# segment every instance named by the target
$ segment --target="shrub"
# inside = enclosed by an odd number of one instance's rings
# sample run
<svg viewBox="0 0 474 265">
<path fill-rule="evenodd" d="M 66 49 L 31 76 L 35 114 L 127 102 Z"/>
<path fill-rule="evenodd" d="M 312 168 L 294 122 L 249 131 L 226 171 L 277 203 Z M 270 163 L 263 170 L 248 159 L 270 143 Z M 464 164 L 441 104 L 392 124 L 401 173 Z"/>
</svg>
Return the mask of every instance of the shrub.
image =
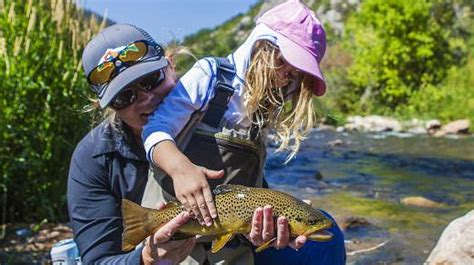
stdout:
<svg viewBox="0 0 474 265">
<path fill-rule="evenodd" d="M 466 64 L 461 66 L 453 66 L 447 72 L 446 78 L 438 85 L 434 85 L 430 84 L 422 86 L 419 90 L 413 93 L 406 105 L 402 105 L 397 108 L 397 114 L 403 118 L 407 119 L 414 116 L 426 119 L 437 118 L 445 122 L 454 120 L 468 118 L 474 124 L 474 37 L 472 34 L 474 31 L 474 20 L 472 16 L 474 5 L 468 2 L 463 3 L 458 8 L 458 15 L 465 18 L 463 21 L 464 26 L 471 35 L 467 42 L 468 52 Z"/>
<path fill-rule="evenodd" d="M 0 165 L 1 169 L 0 184 L 7 187 L 7 216 L 10 221 L 28 221 L 46 218 L 53 220 L 64 218 L 65 206 L 66 183 L 69 159 L 78 140 L 90 129 L 87 116 L 80 112 L 87 99 L 88 88 L 81 68 L 81 56 L 83 48 L 92 35 L 96 33 L 101 26 L 94 17 L 87 18 L 72 0 L 54 0 L 26 1 L 0 0 L 0 134 L 2 141 L 0 145 Z"/>
<path fill-rule="evenodd" d="M 439 84 L 446 76 L 449 68 L 464 63 L 466 49 L 465 40 L 468 36 L 459 19 L 456 15 L 455 0 L 413 1 L 385 0 L 367 0 L 362 2 L 361 10 L 348 19 L 345 43 L 353 55 L 353 63 L 349 70 L 348 77 L 354 89 L 350 92 L 356 95 L 346 97 L 357 100 L 351 103 L 357 105 L 359 110 L 363 112 L 390 112 L 398 106 L 406 104 L 411 96 L 422 87 Z"/>
<path fill-rule="evenodd" d="M 411 116 L 415 116 L 427 119 L 435 117 L 445 122 L 460 119 L 469 118 L 472 125 L 474 121 L 474 57 L 470 56 L 466 65 L 462 67 L 454 67 L 448 71 L 447 79 L 440 86 L 428 85 L 424 86 L 420 90 L 415 92 L 410 99 L 407 105 L 400 106 L 397 110 L 400 116 L 407 118 Z"/>
</svg>

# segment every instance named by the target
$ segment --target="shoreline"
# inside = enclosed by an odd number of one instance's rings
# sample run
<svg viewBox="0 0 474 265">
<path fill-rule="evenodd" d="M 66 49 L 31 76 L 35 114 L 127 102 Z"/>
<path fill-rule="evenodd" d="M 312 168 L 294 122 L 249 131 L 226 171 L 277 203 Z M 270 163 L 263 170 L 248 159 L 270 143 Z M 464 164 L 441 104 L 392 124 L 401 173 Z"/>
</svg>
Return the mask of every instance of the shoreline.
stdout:
<svg viewBox="0 0 474 265">
<path fill-rule="evenodd" d="M 473 135 L 470 131 L 470 121 L 467 119 L 458 120 L 443 124 L 438 120 L 434 119 L 430 120 L 424 120 L 414 119 L 406 121 L 400 121 L 391 117 L 375 115 L 365 116 L 360 116 L 349 116 L 346 123 L 342 126 L 335 126 L 324 124 L 319 124 L 316 128 L 324 130 L 324 129 L 333 130 L 337 132 L 356 132 L 373 133 L 388 132 L 413 135 L 427 135 L 435 137 L 442 137 L 450 135 Z"/>
</svg>

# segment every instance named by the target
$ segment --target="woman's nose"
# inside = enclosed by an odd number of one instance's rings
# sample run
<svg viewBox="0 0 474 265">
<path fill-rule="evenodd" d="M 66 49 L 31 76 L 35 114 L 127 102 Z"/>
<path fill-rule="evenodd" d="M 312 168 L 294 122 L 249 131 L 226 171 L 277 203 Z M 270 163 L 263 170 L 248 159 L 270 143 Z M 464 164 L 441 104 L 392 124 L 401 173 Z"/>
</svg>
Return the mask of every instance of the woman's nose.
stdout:
<svg viewBox="0 0 474 265">
<path fill-rule="evenodd" d="M 137 102 L 141 102 L 152 99 L 153 98 L 153 94 L 152 91 L 145 90 L 139 89 L 136 90 L 137 96 Z"/>
</svg>

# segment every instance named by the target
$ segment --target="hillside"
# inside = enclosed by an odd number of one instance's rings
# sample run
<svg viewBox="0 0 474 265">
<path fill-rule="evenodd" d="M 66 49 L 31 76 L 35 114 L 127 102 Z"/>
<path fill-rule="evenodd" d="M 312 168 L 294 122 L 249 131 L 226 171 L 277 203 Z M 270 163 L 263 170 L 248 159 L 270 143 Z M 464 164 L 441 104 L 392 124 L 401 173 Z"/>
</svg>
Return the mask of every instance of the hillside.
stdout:
<svg viewBox="0 0 474 265">
<path fill-rule="evenodd" d="M 468 1 L 440 0 L 432 1 L 421 1 L 416 5 L 412 5 L 410 1 L 355 0 L 321 1 L 304 1 L 314 10 L 318 17 L 324 24 L 327 32 L 328 48 L 322 66 L 329 87 L 328 92 L 322 101 L 328 110 L 328 115 L 341 117 L 337 122 L 343 122 L 345 116 L 357 114 L 366 115 L 375 114 L 395 116 L 402 119 L 420 118 L 425 119 L 438 119 L 445 121 L 467 118 L 474 122 L 474 105 L 467 100 L 474 97 L 472 90 L 473 80 L 463 76 L 472 75 L 474 47 L 472 37 L 473 27 L 472 16 L 473 4 Z M 262 1 L 251 7 L 247 13 L 235 16 L 216 28 L 202 30 L 185 38 L 183 44 L 191 49 L 198 58 L 205 56 L 225 56 L 237 47 L 248 35 L 255 23 L 255 17 L 281 1 L 277 0 Z M 195 59 L 188 58 L 180 62 L 178 69 L 189 69 Z M 444 106 L 441 113 L 437 106 Z"/>
</svg>

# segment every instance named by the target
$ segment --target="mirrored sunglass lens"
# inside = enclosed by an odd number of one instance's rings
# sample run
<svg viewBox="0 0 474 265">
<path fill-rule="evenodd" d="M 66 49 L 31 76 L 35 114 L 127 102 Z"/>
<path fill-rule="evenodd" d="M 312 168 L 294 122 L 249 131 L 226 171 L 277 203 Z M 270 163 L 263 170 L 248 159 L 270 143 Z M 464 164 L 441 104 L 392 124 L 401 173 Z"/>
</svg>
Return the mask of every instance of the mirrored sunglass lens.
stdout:
<svg viewBox="0 0 474 265">
<path fill-rule="evenodd" d="M 165 76 L 164 75 L 163 71 L 162 70 L 155 73 L 149 75 L 145 77 L 138 82 L 138 86 L 143 90 L 150 91 L 156 88 L 163 80 Z"/>
<path fill-rule="evenodd" d="M 119 59 L 124 62 L 133 62 L 138 60 L 144 56 L 146 55 L 148 48 L 147 49 L 147 44 L 143 42 L 134 42 L 126 47 L 125 49 L 121 51 L 119 55 Z"/>
<path fill-rule="evenodd" d="M 89 77 L 89 81 L 91 84 L 95 84 L 97 85 L 102 84 L 107 82 L 111 80 L 112 75 L 114 72 L 115 67 L 113 62 L 107 62 L 100 65 L 94 69 L 91 73 Z"/>
<path fill-rule="evenodd" d="M 153 82 L 153 84 L 150 88 L 150 90 L 154 89 L 154 88 L 158 87 L 165 78 L 166 77 L 163 69 L 160 70 L 160 71 L 156 73 L 155 78 Z"/>
<path fill-rule="evenodd" d="M 132 89 L 128 89 L 119 93 L 113 101 L 111 106 L 117 109 L 121 109 L 126 107 L 130 105 L 135 99 L 135 94 L 133 90 Z"/>
<path fill-rule="evenodd" d="M 138 84 L 140 88 L 148 91 L 152 90 L 155 83 L 156 83 L 158 77 L 155 73 L 153 74 L 148 76 L 139 81 L 139 83 Z"/>
</svg>

